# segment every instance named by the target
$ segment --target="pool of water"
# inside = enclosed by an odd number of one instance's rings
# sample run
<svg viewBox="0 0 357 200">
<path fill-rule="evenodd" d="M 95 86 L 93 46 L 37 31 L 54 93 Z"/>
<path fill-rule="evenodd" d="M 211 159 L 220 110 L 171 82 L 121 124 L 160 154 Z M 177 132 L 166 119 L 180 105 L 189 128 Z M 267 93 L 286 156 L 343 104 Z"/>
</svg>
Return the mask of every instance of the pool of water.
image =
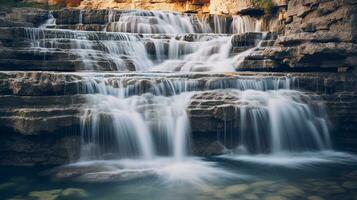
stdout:
<svg viewBox="0 0 357 200">
<path fill-rule="evenodd" d="M 218 157 L 202 158 L 189 158 L 182 160 L 172 160 L 168 158 L 159 158 L 148 161 L 122 160 L 118 161 L 102 161 L 84 162 L 61 167 L 1 167 L 0 186 L 0 193 L 1 199 L 59 200 L 74 199 L 128 200 L 135 199 L 168 199 L 172 200 L 191 199 L 262 199 L 273 200 L 296 199 L 307 199 L 311 200 L 332 199 L 340 200 L 357 199 L 357 159 L 356 155 L 338 152 L 319 152 L 315 153 L 285 154 L 247 156 L 227 155 Z"/>
</svg>

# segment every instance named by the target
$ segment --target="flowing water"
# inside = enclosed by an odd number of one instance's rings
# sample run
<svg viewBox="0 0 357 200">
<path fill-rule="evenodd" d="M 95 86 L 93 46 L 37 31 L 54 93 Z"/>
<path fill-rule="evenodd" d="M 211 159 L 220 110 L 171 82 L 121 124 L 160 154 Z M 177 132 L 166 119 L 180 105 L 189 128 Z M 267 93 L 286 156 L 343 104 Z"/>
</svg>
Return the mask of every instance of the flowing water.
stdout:
<svg viewBox="0 0 357 200">
<path fill-rule="evenodd" d="M 108 23 L 103 31 L 99 32 L 52 29 L 56 20 L 51 18 L 46 24 L 37 29 L 26 28 L 26 35 L 31 45 L 30 50 L 44 53 L 44 59 L 51 59 L 51 54 L 66 53 L 72 62 L 78 62 L 77 74 L 86 80 L 85 89 L 87 103 L 83 108 L 81 123 L 81 145 L 80 160 L 47 173 L 54 174 L 55 182 L 44 176 L 37 176 L 43 169 L 29 169 L 29 174 L 24 173 L 18 178 L 12 178 L 13 174 L 18 174 L 24 168 L 2 169 L 10 175 L 4 176 L 0 187 L 7 199 L 18 195 L 16 199 L 36 198 L 41 195 L 53 199 L 81 198 L 86 199 L 136 199 L 140 198 L 157 199 L 298 199 L 310 197 L 310 199 L 352 199 L 356 197 L 357 182 L 356 159 L 354 155 L 334 151 L 330 136 L 331 124 L 319 95 L 299 91 L 293 78 L 286 77 L 265 79 L 260 77 L 210 79 L 204 82 L 189 77 L 202 74 L 209 76 L 214 72 L 233 72 L 239 70 L 240 63 L 259 46 L 268 35 L 260 32 L 252 45 L 239 52 L 233 51 L 232 41 L 235 34 L 261 31 L 261 21 L 247 16 L 234 16 L 229 25 L 225 18 L 214 16 L 214 26 L 209 25 L 207 19 L 167 12 L 129 11 L 122 14 L 118 20 L 114 11 L 109 11 Z M 238 129 L 230 130 L 227 124 L 217 134 L 217 143 L 224 147 L 223 156 L 199 157 L 193 155 L 193 135 L 189 111 L 202 96 L 230 106 L 233 113 L 233 123 L 238 125 Z M 135 71 L 143 76 L 131 75 L 128 71 Z M 175 73 L 186 77 L 186 78 L 175 77 Z M 79 24 L 83 23 L 82 11 Z M 24 185 L 12 190 L 15 185 Z"/>
</svg>

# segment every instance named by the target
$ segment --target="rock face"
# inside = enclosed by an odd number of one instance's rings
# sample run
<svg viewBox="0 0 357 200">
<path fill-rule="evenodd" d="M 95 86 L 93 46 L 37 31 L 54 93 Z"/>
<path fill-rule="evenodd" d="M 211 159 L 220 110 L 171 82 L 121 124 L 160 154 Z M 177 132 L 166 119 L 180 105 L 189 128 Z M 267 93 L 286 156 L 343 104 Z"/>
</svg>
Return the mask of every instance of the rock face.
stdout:
<svg viewBox="0 0 357 200">
<path fill-rule="evenodd" d="M 13 8 L 15 9 L 10 9 L 4 10 L 0 9 L 0 27 L 11 27 L 15 26 L 28 27 L 32 27 L 37 26 L 44 22 L 48 17 L 48 11 L 42 10 L 43 9 L 25 8 Z"/>
<path fill-rule="evenodd" d="M 344 70 L 353 69 L 357 64 L 356 39 L 357 32 L 356 23 L 356 1 L 308 1 L 290 0 L 288 4 L 286 13 L 287 17 L 284 22 L 282 35 L 277 40 L 274 47 L 266 49 L 263 53 L 265 57 L 274 60 L 276 67 L 286 67 L 293 69 L 304 71 L 312 71 L 309 69 L 322 70 Z"/>
<path fill-rule="evenodd" d="M 251 11 L 256 10 L 254 11 L 259 11 L 260 8 L 255 8 L 252 2 L 252 0 L 211 0 L 210 3 L 210 13 L 213 14 L 228 14 L 232 15 L 243 12 Z M 286 6 L 286 0 L 274 0 L 272 1 L 275 6 Z"/>
</svg>

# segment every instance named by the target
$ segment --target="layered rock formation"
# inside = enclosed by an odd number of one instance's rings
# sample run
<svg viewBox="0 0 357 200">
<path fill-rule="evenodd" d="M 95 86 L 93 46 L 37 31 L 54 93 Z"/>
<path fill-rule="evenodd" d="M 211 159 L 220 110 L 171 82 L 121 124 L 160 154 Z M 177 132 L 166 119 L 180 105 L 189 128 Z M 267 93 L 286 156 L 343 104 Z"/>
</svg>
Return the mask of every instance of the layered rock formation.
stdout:
<svg viewBox="0 0 357 200">
<path fill-rule="evenodd" d="M 306 1 L 290 0 L 287 7 L 287 18 L 282 26 L 283 32 L 276 42 L 275 48 L 266 49 L 263 55 L 270 58 L 275 61 L 277 66 L 285 66 L 291 69 L 299 69 L 303 71 L 308 71 L 312 68 L 323 70 L 334 70 L 338 69 L 343 71 L 348 70 L 353 70 L 357 64 L 356 39 L 357 31 L 356 24 L 356 7 L 357 5 L 355 1 Z"/>
<path fill-rule="evenodd" d="M 213 14 L 226 14 L 233 15 L 239 13 L 254 12 L 258 11 L 258 14 L 261 8 L 259 8 L 255 7 L 252 0 L 211 0 L 210 3 L 210 13 Z M 273 0 L 272 3 L 277 7 L 286 6 L 287 2 L 286 0 Z"/>
</svg>

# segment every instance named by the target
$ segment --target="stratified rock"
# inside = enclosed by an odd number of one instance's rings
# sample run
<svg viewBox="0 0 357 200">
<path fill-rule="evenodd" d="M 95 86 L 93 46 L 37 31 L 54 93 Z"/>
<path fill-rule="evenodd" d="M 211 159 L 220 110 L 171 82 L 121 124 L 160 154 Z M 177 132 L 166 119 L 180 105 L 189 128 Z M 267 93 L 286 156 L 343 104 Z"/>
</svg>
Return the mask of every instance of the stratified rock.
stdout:
<svg viewBox="0 0 357 200">
<path fill-rule="evenodd" d="M 284 32 L 277 40 L 274 47 L 265 49 L 262 55 L 263 57 L 271 59 L 275 61 L 276 68 L 283 67 L 288 67 L 288 70 L 307 71 L 336 71 L 342 69 L 353 69 L 357 64 L 356 38 L 357 28 L 355 25 L 357 5 L 351 1 L 308 1 L 290 0 L 287 7 L 287 18 L 283 26 Z"/>
<path fill-rule="evenodd" d="M 46 10 L 34 8 L 14 8 L 10 9 L 0 9 L 0 27 L 35 27 L 40 25 L 46 21 L 49 17 L 49 12 Z"/>
</svg>

